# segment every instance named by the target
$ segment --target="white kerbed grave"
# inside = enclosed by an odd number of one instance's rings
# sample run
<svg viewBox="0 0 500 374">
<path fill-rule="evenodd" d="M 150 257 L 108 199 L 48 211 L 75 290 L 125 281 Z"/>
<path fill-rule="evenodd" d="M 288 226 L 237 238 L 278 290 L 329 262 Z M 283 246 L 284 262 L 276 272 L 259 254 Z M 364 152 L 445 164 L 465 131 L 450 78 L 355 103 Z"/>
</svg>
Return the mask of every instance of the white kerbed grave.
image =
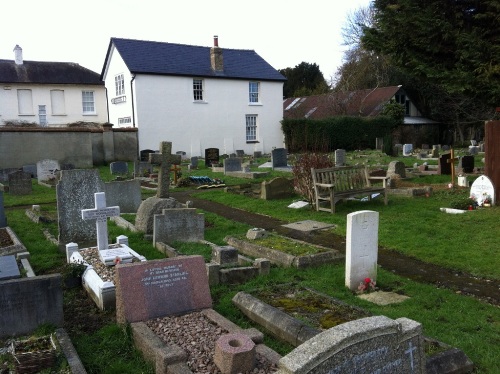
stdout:
<svg viewBox="0 0 500 374">
<path fill-rule="evenodd" d="M 97 305 L 101 309 L 114 309 L 116 304 L 116 295 L 114 282 L 109 279 L 109 273 L 112 273 L 112 267 L 119 263 L 130 263 L 134 261 L 146 261 L 146 258 L 133 250 L 128 245 L 128 238 L 123 235 L 119 236 L 115 244 L 108 245 L 107 217 L 119 215 L 119 207 L 106 207 L 105 193 L 99 192 L 95 194 L 95 208 L 82 210 L 82 220 L 95 219 L 97 230 L 97 249 L 99 260 L 97 263 L 101 266 L 95 266 L 86 261 L 82 253 L 92 248 L 79 249 L 77 243 L 70 243 L 66 245 L 67 263 L 81 263 L 85 265 L 86 269 L 82 277 L 82 284 Z"/>
</svg>

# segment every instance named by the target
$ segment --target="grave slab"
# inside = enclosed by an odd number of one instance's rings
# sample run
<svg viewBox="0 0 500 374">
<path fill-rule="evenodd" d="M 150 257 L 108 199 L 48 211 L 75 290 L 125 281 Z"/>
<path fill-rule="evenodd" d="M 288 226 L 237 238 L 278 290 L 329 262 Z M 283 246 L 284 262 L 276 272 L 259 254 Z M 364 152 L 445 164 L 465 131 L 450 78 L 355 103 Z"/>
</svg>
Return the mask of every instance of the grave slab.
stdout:
<svg viewBox="0 0 500 374">
<path fill-rule="evenodd" d="M 377 291 L 375 292 L 367 293 L 359 295 L 358 297 L 364 300 L 374 303 L 378 305 L 389 305 L 393 304 L 400 303 L 410 298 L 410 297 L 392 292 Z"/>
<path fill-rule="evenodd" d="M 15 257 L 14 255 L 9 255 L 5 256 L 0 256 L 0 281 L 19 278 L 21 277 L 20 271 Z"/>
<path fill-rule="evenodd" d="M 302 220 L 304 221 L 300 221 L 288 224 L 282 225 L 284 227 L 301 231 L 306 231 L 304 232 L 319 230 L 324 229 L 333 228 L 337 227 L 333 224 L 330 224 L 322 222 L 311 220 Z"/>
</svg>

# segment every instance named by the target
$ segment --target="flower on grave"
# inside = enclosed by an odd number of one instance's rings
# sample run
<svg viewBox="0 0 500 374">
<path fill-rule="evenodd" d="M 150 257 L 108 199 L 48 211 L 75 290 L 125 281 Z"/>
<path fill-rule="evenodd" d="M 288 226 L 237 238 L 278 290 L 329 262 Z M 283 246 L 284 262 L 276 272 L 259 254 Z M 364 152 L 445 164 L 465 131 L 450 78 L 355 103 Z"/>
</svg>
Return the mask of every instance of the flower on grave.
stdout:
<svg viewBox="0 0 500 374">
<path fill-rule="evenodd" d="M 115 256 L 117 257 L 114 259 L 114 264 L 117 265 L 121 263 L 121 260 L 119 256 Z"/>
<path fill-rule="evenodd" d="M 358 287 L 358 293 L 361 294 L 366 292 L 367 293 L 376 289 L 376 282 L 370 278 L 368 277 L 366 278 L 365 278 L 363 282 L 360 282 L 360 284 Z"/>
<path fill-rule="evenodd" d="M 483 194 L 483 205 L 486 204 L 491 204 L 492 202 L 491 196 L 489 195 L 485 192 Z"/>
</svg>

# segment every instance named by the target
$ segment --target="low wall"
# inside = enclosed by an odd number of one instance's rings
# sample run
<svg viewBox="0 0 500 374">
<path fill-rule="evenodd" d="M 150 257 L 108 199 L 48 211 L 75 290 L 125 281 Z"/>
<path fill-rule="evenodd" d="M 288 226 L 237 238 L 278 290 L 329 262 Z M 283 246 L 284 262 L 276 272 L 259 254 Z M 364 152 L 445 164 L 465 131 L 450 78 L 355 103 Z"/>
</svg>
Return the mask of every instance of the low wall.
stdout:
<svg viewBox="0 0 500 374">
<path fill-rule="evenodd" d="M 13 168 L 19 168 L 25 165 L 36 164 L 39 160 L 49 159 L 58 160 L 60 164 L 72 164 L 77 168 L 86 168 L 114 161 L 135 161 L 138 157 L 137 139 L 138 133 L 136 128 L 113 129 L 107 125 L 102 128 L 46 128 L 0 127 L 0 169 Z"/>
</svg>

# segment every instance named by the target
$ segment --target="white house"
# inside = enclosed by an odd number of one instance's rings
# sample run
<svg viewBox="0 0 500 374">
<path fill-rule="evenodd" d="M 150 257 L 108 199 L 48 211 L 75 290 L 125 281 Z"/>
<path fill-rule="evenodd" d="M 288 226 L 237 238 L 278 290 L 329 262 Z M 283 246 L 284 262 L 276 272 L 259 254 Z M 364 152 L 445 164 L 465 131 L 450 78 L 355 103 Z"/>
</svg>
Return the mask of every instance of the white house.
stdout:
<svg viewBox="0 0 500 374">
<path fill-rule="evenodd" d="M 139 149 L 157 150 L 161 141 L 172 141 L 173 152 L 184 151 L 189 156 L 203 156 L 206 148 L 219 148 L 220 154 L 228 154 L 242 149 L 247 155 L 257 151 L 269 154 L 273 148 L 281 148 L 285 144 L 280 122 L 283 118 L 283 83 L 287 79 L 252 50 L 225 49 L 218 47 L 218 37 L 214 36 L 214 47 L 207 47 L 139 40 L 111 38 L 101 76 L 108 93 L 109 121 L 118 127 L 137 127 L 139 131 Z"/>
<path fill-rule="evenodd" d="M 59 62 L 24 61 L 21 48 L 17 44 L 14 50 L 15 60 L 0 59 L 0 126 L 10 122 L 25 122 L 36 123 L 43 126 L 54 126 L 77 122 L 107 122 L 106 94 L 104 84 L 100 79 L 100 75 L 75 63 Z"/>
</svg>

